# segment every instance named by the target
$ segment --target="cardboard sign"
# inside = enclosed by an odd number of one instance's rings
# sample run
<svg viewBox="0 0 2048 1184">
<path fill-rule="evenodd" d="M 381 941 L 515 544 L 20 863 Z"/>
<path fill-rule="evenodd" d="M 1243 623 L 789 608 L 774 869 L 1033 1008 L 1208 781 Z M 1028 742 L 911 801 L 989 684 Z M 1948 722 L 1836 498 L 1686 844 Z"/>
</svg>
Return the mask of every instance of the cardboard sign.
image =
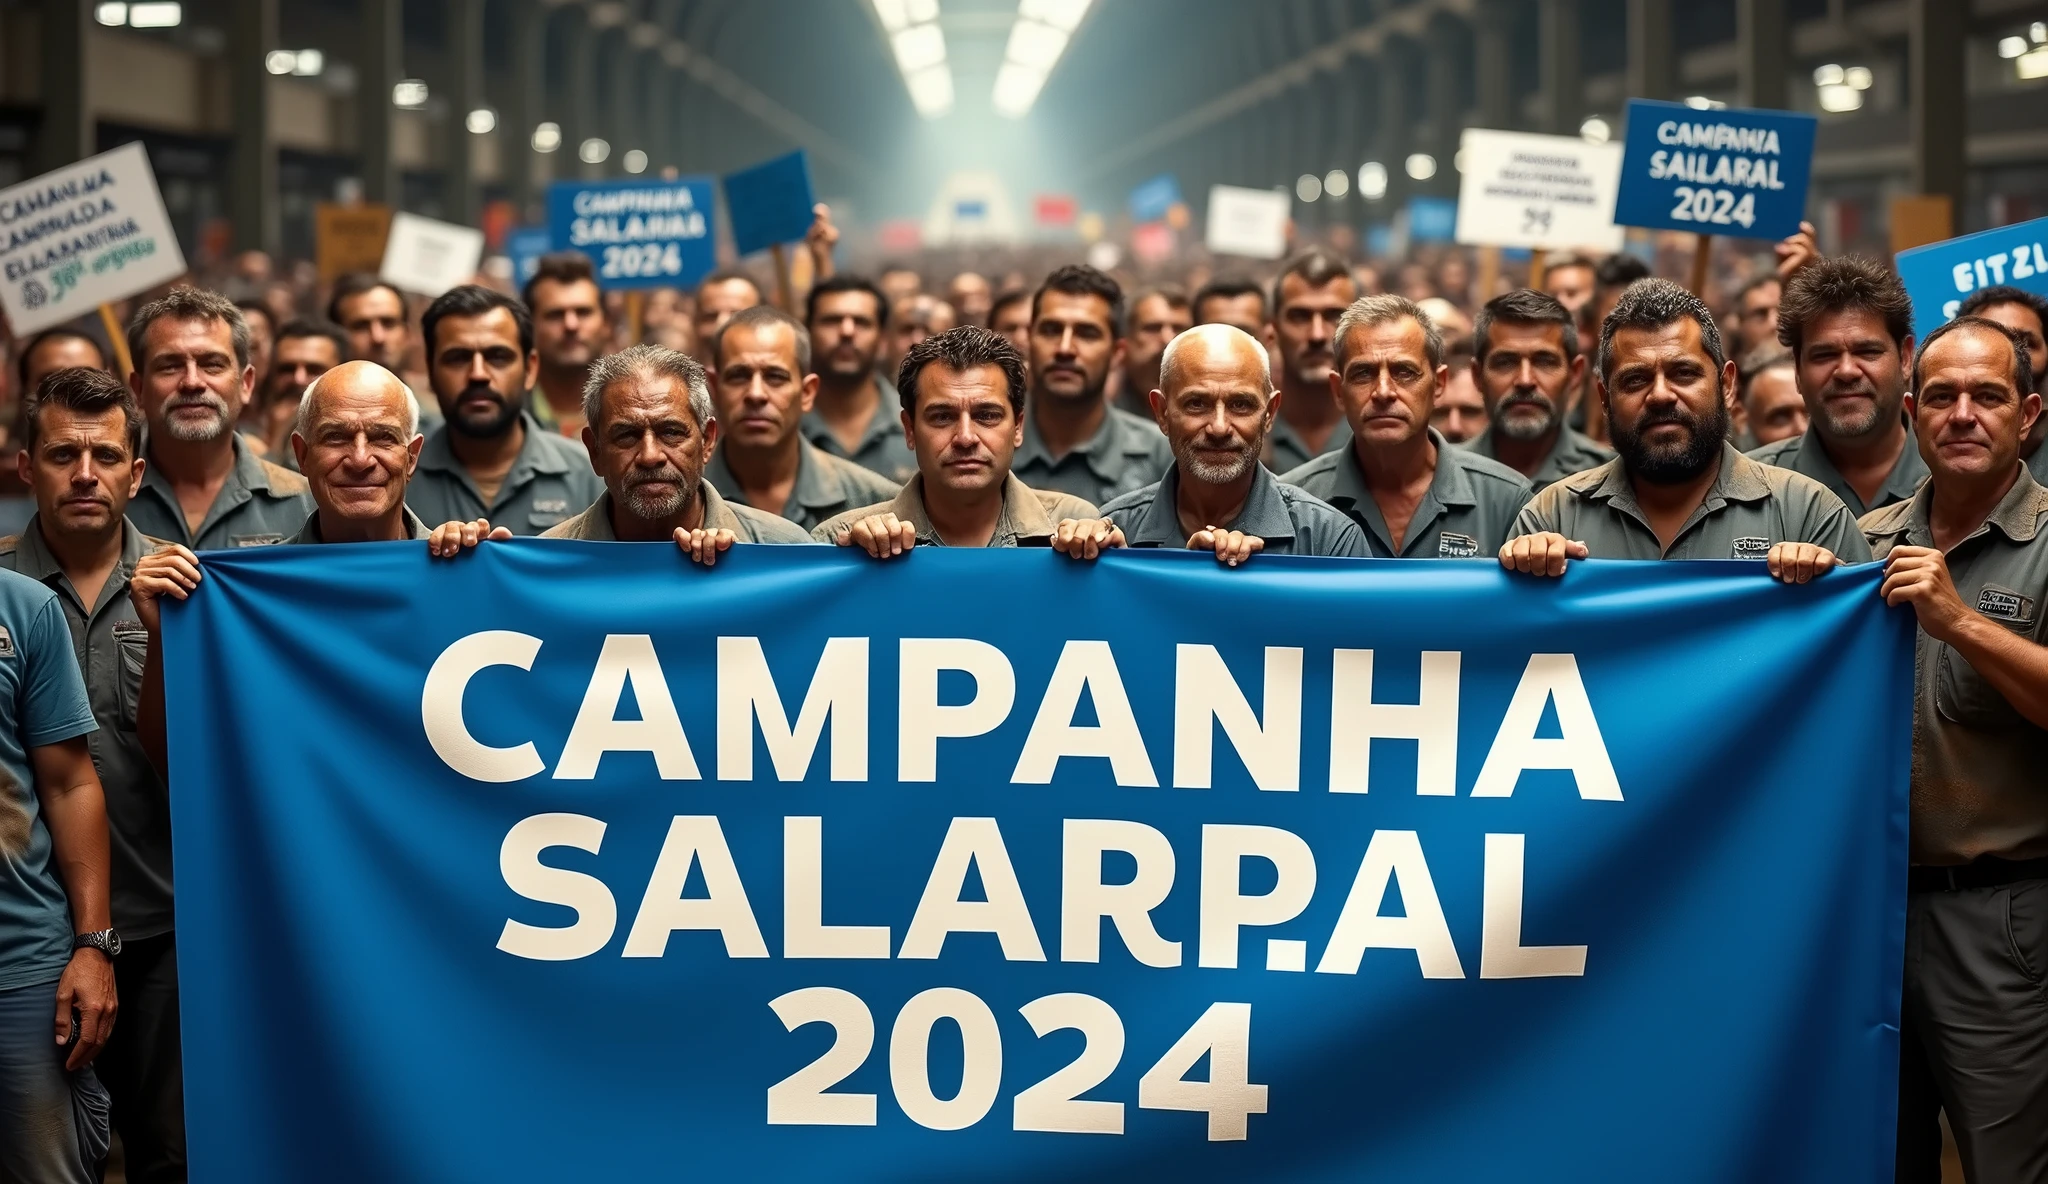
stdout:
<svg viewBox="0 0 2048 1184">
<path fill-rule="evenodd" d="M 2048 217 L 1951 239 L 1897 254 L 1895 266 L 1911 297 L 1914 308 L 1914 332 L 1920 339 L 1954 316 L 1961 301 L 1977 289 L 2005 284 L 2048 297 Z"/>
<path fill-rule="evenodd" d="M 1406 208 L 1410 241 L 1418 242 L 1453 242 L 1459 214 L 1456 200 L 1442 197 L 1421 195 L 1411 197 Z"/>
<path fill-rule="evenodd" d="M 1276 260 L 1285 255 L 1292 197 L 1281 191 L 1214 185 L 1210 191 L 1205 244 L 1212 253 Z"/>
<path fill-rule="evenodd" d="M 1795 234 L 1804 215 L 1817 120 L 1814 116 L 1781 111 L 1731 108 L 1703 110 L 1680 104 L 1636 99 L 1628 101 L 1623 158 L 1613 221 L 1621 225 L 1771 239 Z"/>
<path fill-rule="evenodd" d="M 723 185 L 736 251 L 743 256 L 778 245 L 803 240 L 813 224 L 815 200 L 805 154 L 799 150 L 723 177 Z"/>
<path fill-rule="evenodd" d="M 552 249 L 550 233 L 546 227 L 521 227 L 510 231 L 505 237 L 505 251 L 512 264 L 514 285 L 522 289 L 533 277 L 537 270 L 540 258 Z"/>
<path fill-rule="evenodd" d="M 549 229 L 553 248 L 580 250 L 593 258 L 601 286 L 610 289 L 644 289 L 693 286 L 717 266 L 712 235 L 713 183 L 709 177 L 682 177 L 673 179 L 597 182 L 555 182 L 548 193 Z"/>
<path fill-rule="evenodd" d="M 1134 222 L 1143 223 L 1163 220 L 1171 206 L 1183 200 L 1177 179 L 1173 174 L 1161 174 L 1142 183 L 1133 189 L 1129 198 L 1129 213 Z"/>
<path fill-rule="evenodd" d="M 478 270 L 484 247 L 484 233 L 479 229 L 437 221 L 400 211 L 394 213 L 383 259 L 379 268 L 379 277 L 405 291 L 436 297 L 458 285 L 472 282 Z"/>
<path fill-rule="evenodd" d="M 0 191 L 0 302 L 17 337 L 27 335 L 93 312 L 96 306 L 136 294 L 183 274 L 186 265 L 141 143 L 132 143 Z"/>
<path fill-rule="evenodd" d="M 1462 132 L 1460 154 L 1463 163 L 1454 239 L 1463 244 L 1552 249 L 1583 247 L 1613 253 L 1622 249 L 1624 232 L 1612 219 L 1623 153 L 1620 144 L 1595 144 L 1575 136 L 1550 136 L 1472 128 Z"/>
<path fill-rule="evenodd" d="M 320 202 L 315 209 L 315 250 L 316 264 L 322 283 L 330 283 L 344 274 L 377 271 L 382 264 L 392 219 L 391 207 L 380 204 L 346 205 Z"/>
</svg>

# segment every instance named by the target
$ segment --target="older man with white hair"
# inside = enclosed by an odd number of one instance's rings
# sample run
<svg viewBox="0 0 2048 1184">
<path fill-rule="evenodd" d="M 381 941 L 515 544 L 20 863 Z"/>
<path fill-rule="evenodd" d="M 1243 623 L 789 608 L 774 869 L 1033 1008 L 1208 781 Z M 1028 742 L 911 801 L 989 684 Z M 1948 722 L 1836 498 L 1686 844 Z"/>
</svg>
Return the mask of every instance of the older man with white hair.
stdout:
<svg viewBox="0 0 2048 1184">
<path fill-rule="evenodd" d="M 318 543 L 389 541 L 429 538 L 428 528 L 405 506 L 405 493 L 425 440 L 419 429 L 420 407 L 412 391 L 390 371 L 373 362 L 355 360 L 330 370 L 309 386 L 301 402 L 290 443 L 301 472 L 308 481 L 316 508 L 290 543 Z"/>
<path fill-rule="evenodd" d="M 1063 523 L 1054 545 L 1065 553 L 1086 557 L 1102 547 L 1183 547 L 1214 552 L 1219 561 L 1234 567 L 1260 551 L 1325 556 L 1364 556 L 1370 553 L 1360 528 L 1340 511 L 1301 489 L 1281 484 L 1259 459 L 1282 399 L 1272 382 L 1268 355 L 1258 341 L 1234 326 L 1207 323 L 1179 334 L 1167 347 L 1161 359 L 1161 387 L 1149 397 L 1154 416 L 1170 443 L 1174 460 L 1161 480 L 1108 502 L 1097 522 Z"/>
</svg>

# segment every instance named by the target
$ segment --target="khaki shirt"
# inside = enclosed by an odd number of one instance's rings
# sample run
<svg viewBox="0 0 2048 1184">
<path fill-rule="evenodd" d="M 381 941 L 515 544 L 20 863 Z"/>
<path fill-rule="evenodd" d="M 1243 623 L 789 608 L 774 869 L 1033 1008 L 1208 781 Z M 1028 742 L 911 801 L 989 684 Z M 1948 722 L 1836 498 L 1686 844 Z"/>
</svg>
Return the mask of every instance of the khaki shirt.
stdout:
<svg viewBox="0 0 2048 1184">
<path fill-rule="evenodd" d="M 1157 481 L 1172 462 L 1171 446 L 1155 422 L 1110 407 L 1094 436 L 1055 460 L 1036 429 L 1035 419 L 1027 405 L 1022 444 L 1012 457 L 1013 474 L 1031 488 L 1057 490 L 1100 506 L 1117 497 Z"/>
<path fill-rule="evenodd" d="M 703 530 L 727 529 L 733 531 L 739 542 L 779 544 L 810 543 L 811 537 L 800 528 L 780 517 L 747 507 L 730 504 L 707 482 L 700 481 L 699 496 L 704 499 Z M 608 491 L 582 513 L 544 532 L 540 537 L 601 541 L 618 541 L 611 519 L 612 500 Z"/>
<path fill-rule="evenodd" d="M 446 424 L 428 433 L 406 495 L 407 506 L 431 525 L 484 518 L 519 535 L 535 535 L 585 509 L 605 488 L 592 468 L 583 446 L 546 429 L 531 414 L 521 414 L 525 440 L 492 500 L 487 504 L 470 473 L 454 453 Z"/>
<path fill-rule="evenodd" d="M 1911 861 L 1917 864 L 1959 864 L 1983 855 L 2019 860 L 2048 856 L 2048 732 L 2023 717 L 2004 696 L 1953 649 L 1919 632 L 1917 642 L 1910 827 Z M 2048 600 L 2048 492 L 2023 467 L 2018 479 L 1982 525 L 1946 553 L 1951 579 L 1965 604 L 2032 644 L 2044 644 L 2042 601 Z M 1869 513 L 1860 522 L 1874 554 L 1882 560 L 1898 545 L 1933 547 L 1929 516 L 1933 487 L 1931 481 L 1910 499 Z"/>
<path fill-rule="evenodd" d="M 1615 451 L 1566 425 L 1561 422 L 1551 450 L 1530 479 L 1533 492 L 1539 493 L 1552 484 L 1566 477 L 1597 467 L 1615 458 Z M 1493 427 L 1463 445 L 1466 449 L 1482 457 L 1498 460 Z"/>
<path fill-rule="evenodd" d="M 1780 542 L 1803 542 L 1825 547 L 1845 563 L 1867 562 L 1871 555 L 1860 530 L 1839 499 L 1815 481 L 1788 470 L 1763 465 L 1724 445 L 1720 472 L 1704 500 L 1682 526 L 1668 551 L 1663 549 L 1640 506 L 1631 481 L 1620 459 L 1565 479 L 1539 492 L 1519 516 L 1509 538 L 1548 531 L 1586 544 L 1592 558 L 1650 560 L 1765 559 L 1771 546 Z"/>
<path fill-rule="evenodd" d="M 1345 449 L 1353 440 L 1353 430 L 1347 418 L 1340 418 L 1332 429 L 1322 453 L 1312 452 L 1295 428 L 1281 415 L 1276 415 L 1267 439 L 1268 465 L 1274 472 L 1284 474 L 1304 466 L 1321 457 L 1330 455 Z"/>
<path fill-rule="evenodd" d="M 294 544 L 327 544 L 321 532 L 318 512 L 316 511 L 306 518 L 301 527 L 287 542 Z M 409 507 L 403 510 L 408 540 L 427 540 L 431 535 L 431 529 Z"/>
<path fill-rule="evenodd" d="M 881 475 L 854 462 L 831 455 L 799 436 L 798 464 L 794 484 L 782 508 L 781 516 L 810 532 L 822 522 L 848 510 L 884 501 L 896 494 L 900 486 Z M 726 462 L 724 447 L 716 449 L 703 476 L 731 505 L 747 506 L 743 489 Z"/>
<path fill-rule="evenodd" d="M 128 507 L 127 517 L 143 534 L 184 545 L 195 551 L 279 544 L 295 533 L 315 507 L 306 478 L 256 456 L 236 434 L 232 440 L 234 464 L 196 533 L 191 530 L 173 487 L 150 455 L 141 488 Z"/>
<path fill-rule="evenodd" d="M 1428 428 L 1429 437 L 1436 449 L 1435 471 L 1430 486 L 1416 510 L 1400 547 L 1396 549 L 1381 509 L 1368 488 L 1356 449 L 1349 446 L 1316 458 L 1279 478 L 1282 482 L 1302 488 L 1348 515 L 1364 532 L 1371 556 L 1386 558 L 1490 558 L 1496 556 L 1519 514 L 1531 497 L 1531 483 L 1508 466 L 1451 445 L 1435 428 Z"/>
<path fill-rule="evenodd" d="M 1915 437 L 1909 426 L 1903 451 L 1873 503 L 1866 505 L 1842 475 L 1826 452 L 1819 435 L 1812 431 L 1758 448 L 1748 454 L 1754 460 L 1802 474 L 1823 484 L 1858 516 L 1911 498 L 1929 472 L 1919 452 Z"/>
<path fill-rule="evenodd" d="M 1012 473 L 1004 481 L 1002 511 L 988 547 L 1048 546 L 1061 520 L 1099 518 L 1096 506 L 1070 495 L 1050 490 L 1032 490 Z M 812 531 L 812 537 L 820 543 L 836 543 L 839 533 L 864 517 L 888 512 L 913 525 L 917 546 L 947 546 L 932 524 L 924 505 L 922 474 L 905 484 L 893 500 L 848 510 L 822 523 Z"/>
<path fill-rule="evenodd" d="M 878 401 L 873 415 L 854 449 L 847 450 L 821 415 L 815 410 L 804 414 L 799 430 L 814 445 L 828 454 L 852 462 L 888 480 L 893 490 L 917 474 L 916 457 L 906 441 L 900 419 L 901 401 L 898 389 L 887 377 L 877 374 Z"/>
<path fill-rule="evenodd" d="M 91 606 L 86 606 L 43 539 L 38 518 L 32 518 L 22 534 L 0 540 L 0 567 L 41 582 L 55 592 L 69 626 L 97 729 L 87 735 L 89 750 L 104 791 L 111 856 L 111 901 L 113 924 L 127 940 L 154 937 L 174 930 L 174 915 L 170 812 L 165 784 L 140 744 L 135 723 L 148 639 L 127 591 L 138 560 L 164 544 L 143 534 L 130 522 L 123 523 L 121 557 Z"/>
<path fill-rule="evenodd" d="M 1342 512 L 1301 489 L 1281 483 L 1264 465 L 1257 465 L 1246 502 L 1235 520 L 1220 527 L 1262 538 L 1265 553 L 1325 556 L 1370 556 L 1370 549 L 1358 525 Z M 1177 508 L 1178 466 L 1174 464 L 1160 481 L 1113 500 L 1100 511 L 1122 530 L 1130 547 L 1185 548 L 1188 534 L 1181 525 Z"/>
</svg>

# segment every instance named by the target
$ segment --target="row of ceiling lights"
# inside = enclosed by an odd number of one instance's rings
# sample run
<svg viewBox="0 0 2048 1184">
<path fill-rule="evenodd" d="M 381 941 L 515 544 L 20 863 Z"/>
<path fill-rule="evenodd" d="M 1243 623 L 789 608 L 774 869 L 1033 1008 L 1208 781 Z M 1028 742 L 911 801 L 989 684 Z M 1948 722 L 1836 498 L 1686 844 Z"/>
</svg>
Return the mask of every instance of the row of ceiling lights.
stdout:
<svg viewBox="0 0 2048 1184">
<path fill-rule="evenodd" d="M 2019 78 L 2031 80 L 2048 77 L 2048 22 L 2033 22 L 2025 35 L 2009 35 L 2000 39 L 1997 46 L 2000 57 L 2013 61 Z"/>
<path fill-rule="evenodd" d="M 131 3 L 115 1 L 96 4 L 94 11 L 95 19 L 100 25 L 112 27 L 153 28 L 171 28 L 182 24 L 182 3 L 159 0 Z"/>
<path fill-rule="evenodd" d="M 992 93 L 992 104 L 999 113 L 1017 119 L 1029 111 L 1089 8 L 1092 0 L 1020 0 Z M 927 119 L 939 119 L 951 110 L 955 97 L 946 39 L 940 23 L 940 0 L 871 0 L 877 17 L 888 36 L 892 55 L 916 110 Z"/>
</svg>

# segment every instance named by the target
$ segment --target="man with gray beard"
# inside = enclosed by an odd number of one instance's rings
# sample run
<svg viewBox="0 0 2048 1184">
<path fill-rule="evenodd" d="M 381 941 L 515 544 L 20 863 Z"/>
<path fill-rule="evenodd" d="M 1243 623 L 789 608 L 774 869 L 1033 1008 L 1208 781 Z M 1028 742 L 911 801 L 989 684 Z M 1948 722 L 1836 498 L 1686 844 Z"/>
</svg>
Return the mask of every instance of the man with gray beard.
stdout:
<svg viewBox="0 0 2048 1184">
<path fill-rule="evenodd" d="M 250 452 L 235 427 L 254 382 L 247 325 L 236 305 L 216 293 L 180 288 L 140 309 L 126 331 L 135 372 L 127 378 L 148 423 L 147 461 L 140 490 L 128 506 L 128 519 L 144 534 L 197 550 L 281 544 L 298 530 L 315 507 L 305 479 Z"/>
<path fill-rule="evenodd" d="M 1483 306 L 1475 324 L 1472 373 L 1490 415 L 1490 427 L 1467 445 L 1472 451 L 1507 465 L 1529 479 L 1535 492 L 1564 477 L 1612 460 L 1614 452 L 1571 428 L 1567 422 L 1573 393 L 1581 388 L 1586 366 L 1573 316 L 1556 298 L 1531 289 L 1521 289 L 1495 298 Z"/>
</svg>

